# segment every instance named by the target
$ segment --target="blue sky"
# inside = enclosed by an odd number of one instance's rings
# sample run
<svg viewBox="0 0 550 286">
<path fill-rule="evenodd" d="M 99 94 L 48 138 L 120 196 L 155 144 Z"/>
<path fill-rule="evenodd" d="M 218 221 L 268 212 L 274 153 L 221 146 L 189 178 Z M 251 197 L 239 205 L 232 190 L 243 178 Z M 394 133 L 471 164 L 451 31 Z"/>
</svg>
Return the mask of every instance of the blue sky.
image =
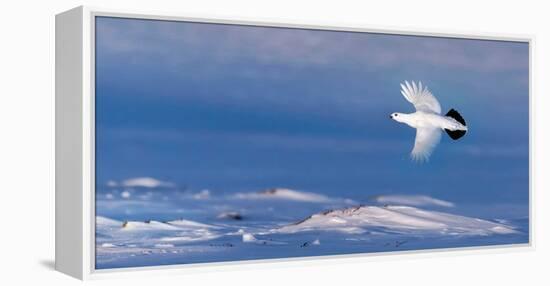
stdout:
<svg viewBox="0 0 550 286">
<path fill-rule="evenodd" d="M 272 187 L 285 187 L 361 199 L 383 193 L 424 194 L 459 202 L 526 204 L 528 200 L 528 47 L 526 43 L 377 34 L 144 20 L 98 17 L 96 25 L 96 129 L 97 182 L 99 187 L 109 180 L 120 180 L 130 177 L 150 176 L 195 189 L 207 188 L 214 192 L 252 191 Z M 415 130 L 390 120 L 387 116 L 393 112 L 414 112 L 413 107 L 399 93 L 399 83 L 405 80 L 419 80 L 426 84 L 439 100 L 444 111 L 454 107 L 465 117 L 470 130 L 463 139 L 454 142 L 445 135 L 428 163 L 419 165 L 408 157 L 414 141 Z"/>
</svg>

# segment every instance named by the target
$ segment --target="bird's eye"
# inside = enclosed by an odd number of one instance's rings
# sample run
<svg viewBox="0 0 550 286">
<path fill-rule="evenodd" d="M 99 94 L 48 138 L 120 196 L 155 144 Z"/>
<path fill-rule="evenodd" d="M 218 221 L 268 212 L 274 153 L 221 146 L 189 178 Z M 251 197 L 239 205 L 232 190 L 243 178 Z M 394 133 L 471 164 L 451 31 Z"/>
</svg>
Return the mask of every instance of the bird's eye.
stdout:
<svg viewBox="0 0 550 286">
<path fill-rule="evenodd" d="M 399 116 L 397 115 L 399 114 L 394 114 L 395 117 Z"/>
</svg>

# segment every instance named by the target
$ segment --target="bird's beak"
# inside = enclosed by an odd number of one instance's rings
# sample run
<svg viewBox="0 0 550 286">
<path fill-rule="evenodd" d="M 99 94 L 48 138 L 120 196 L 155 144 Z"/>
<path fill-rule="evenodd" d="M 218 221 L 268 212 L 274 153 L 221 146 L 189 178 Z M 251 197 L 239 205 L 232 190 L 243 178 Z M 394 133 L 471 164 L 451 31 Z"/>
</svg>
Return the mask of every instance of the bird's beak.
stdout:
<svg viewBox="0 0 550 286">
<path fill-rule="evenodd" d="M 393 117 L 390 113 L 389 118 L 392 119 L 393 119 Z"/>
</svg>

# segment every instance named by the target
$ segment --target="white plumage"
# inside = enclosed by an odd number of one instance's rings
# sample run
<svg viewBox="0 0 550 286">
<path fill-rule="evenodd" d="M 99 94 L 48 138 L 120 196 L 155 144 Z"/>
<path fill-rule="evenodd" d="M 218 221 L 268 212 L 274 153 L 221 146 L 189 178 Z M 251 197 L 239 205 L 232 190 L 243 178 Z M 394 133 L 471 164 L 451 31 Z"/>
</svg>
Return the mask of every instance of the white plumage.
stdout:
<svg viewBox="0 0 550 286">
<path fill-rule="evenodd" d="M 455 110 L 451 109 L 445 116 L 441 115 L 441 105 L 431 92 L 420 81 L 418 84 L 405 81 L 401 86 L 401 92 L 405 99 L 414 105 L 416 112 L 410 114 L 398 113 L 392 113 L 390 117 L 399 122 L 404 123 L 416 129 L 416 134 L 415 143 L 410 155 L 414 160 L 421 161 L 427 161 L 439 142 L 441 137 L 441 131 L 446 130 L 450 137 L 455 140 L 463 136 L 468 129 L 463 118 Z"/>
<path fill-rule="evenodd" d="M 438 101 L 428 89 L 427 87 L 423 87 L 421 82 L 419 82 L 418 87 L 413 81 L 411 86 L 406 80 L 405 83 L 400 85 L 402 89 L 401 91 L 402 95 L 411 103 L 412 103 L 417 111 L 422 111 L 431 112 L 439 114 L 441 113 L 441 107 Z"/>
</svg>

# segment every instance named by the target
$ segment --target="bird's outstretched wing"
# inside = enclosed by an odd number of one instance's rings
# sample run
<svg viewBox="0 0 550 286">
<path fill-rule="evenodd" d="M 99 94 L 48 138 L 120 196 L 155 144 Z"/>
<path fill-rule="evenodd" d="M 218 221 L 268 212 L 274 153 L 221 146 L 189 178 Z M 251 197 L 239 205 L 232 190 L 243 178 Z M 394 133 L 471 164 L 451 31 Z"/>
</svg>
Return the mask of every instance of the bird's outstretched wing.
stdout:
<svg viewBox="0 0 550 286">
<path fill-rule="evenodd" d="M 438 128 L 417 128 L 414 148 L 411 153 L 412 158 L 417 161 L 427 161 L 429 158 L 433 150 L 439 142 L 441 137 L 441 130 Z"/>
<path fill-rule="evenodd" d="M 438 101 L 428 89 L 425 85 L 424 87 L 420 81 L 417 86 L 414 80 L 411 85 L 407 80 L 405 83 L 401 85 L 401 92 L 406 99 L 414 105 L 417 111 L 423 111 L 434 112 L 440 115 L 441 111 L 441 107 Z"/>
</svg>

